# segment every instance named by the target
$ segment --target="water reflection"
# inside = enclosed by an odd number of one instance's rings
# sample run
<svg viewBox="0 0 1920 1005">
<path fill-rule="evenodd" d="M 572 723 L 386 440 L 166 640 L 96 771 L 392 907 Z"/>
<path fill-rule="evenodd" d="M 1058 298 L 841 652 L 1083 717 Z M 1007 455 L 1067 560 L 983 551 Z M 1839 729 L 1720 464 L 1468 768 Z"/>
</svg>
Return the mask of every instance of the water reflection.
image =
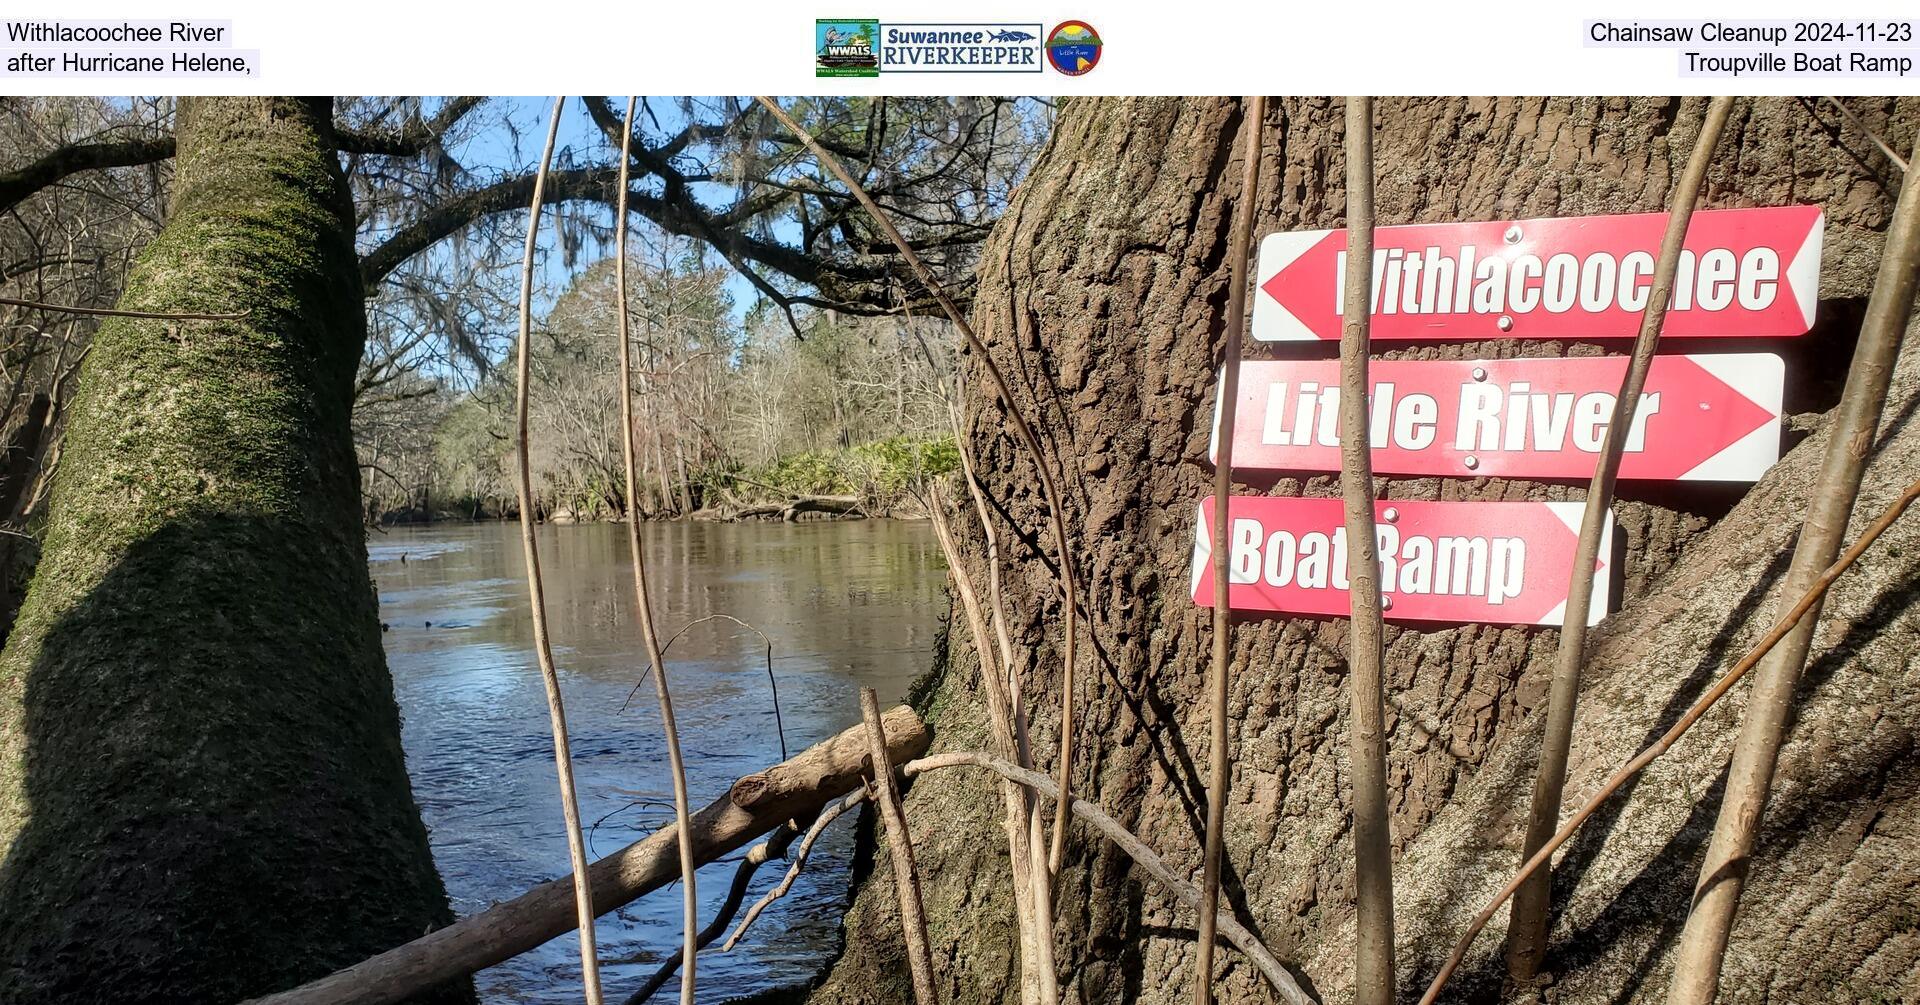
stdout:
<svg viewBox="0 0 1920 1005">
<path fill-rule="evenodd" d="M 542 684 L 534 660 L 517 525 L 485 524 L 398 530 L 372 537 L 370 548 L 413 783 L 456 911 L 464 917 L 566 872 L 567 861 Z M 657 612 L 665 635 L 712 613 L 751 621 L 772 640 L 787 743 L 795 752 L 858 721 L 857 687 L 875 686 L 884 702 L 896 701 L 927 664 L 943 595 L 938 547 L 924 525 L 874 521 L 806 524 L 654 524 L 644 528 Z M 607 854 L 672 819 L 671 790 L 651 685 L 630 695 L 645 661 L 632 601 L 624 528 L 616 525 L 543 528 L 539 538 L 551 629 L 567 707 L 582 813 L 594 856 Z M 695 808 L 719 797 L 734 778 L 780 759 L 761 640 L 750 632 L 720 620 L 689 629 L 667 654 Z M 805 877 L 733 953 L 701 955 L 701 1002 L 716 1002 L 807 978 L 835 943 L 851 833 L 840 827 L 817 847 Z M 677 886 L 601 919 L 599 932 L 607 997 L 618 1001 L 680 944 Z M 570 934 L 477 977 L 484 1001 L 495 1002 L 578 1001 L 577 942 Z M 718 908 L 734 866 L 717 862 L 700 873 L 704 920 Z M 753 896 L 776 880 L 780 867 L 762 868 Z"/>
</svg>

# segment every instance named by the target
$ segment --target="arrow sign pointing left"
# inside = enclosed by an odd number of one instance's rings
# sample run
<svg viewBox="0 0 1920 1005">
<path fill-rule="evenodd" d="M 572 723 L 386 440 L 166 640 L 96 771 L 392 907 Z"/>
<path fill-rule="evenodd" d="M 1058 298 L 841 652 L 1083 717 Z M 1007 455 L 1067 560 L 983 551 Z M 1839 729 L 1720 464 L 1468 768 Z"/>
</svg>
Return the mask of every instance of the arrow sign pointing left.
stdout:
<svg viewBox="0 0 1920 1005">
<path fill-rule="evenodd" d="M 1498 338 L 1634 338 L 1647 298 L 1667 214 L 1647 214 L 1383 227 L 1374 231 L 1372 338 L 1382 341 L 1423 341 Z M 1662 336 L 1670 338 L 1798 336 L 1811 328 L 1817 300 L 1824 219 L 1819 206 L 1698 211 L 1691 219 Z M 1260 341 L 1328 341 L 1340 338 L 1347 241 L 1343 229 L 1271 234 L 1261 241 L 1252 333 Z"/>
</svg>

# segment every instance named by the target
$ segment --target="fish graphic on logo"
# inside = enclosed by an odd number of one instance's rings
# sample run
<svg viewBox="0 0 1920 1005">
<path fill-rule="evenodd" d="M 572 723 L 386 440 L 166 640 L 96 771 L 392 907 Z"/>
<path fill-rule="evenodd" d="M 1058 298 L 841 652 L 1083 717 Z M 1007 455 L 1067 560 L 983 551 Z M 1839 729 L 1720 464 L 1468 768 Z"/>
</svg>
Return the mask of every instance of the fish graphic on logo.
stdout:
<svg viewBox="0 0 1920 1005">
<path fill-rule="evenodd" d="M 1022 31 L 1008 29 L 992 33 L 988 36 L 993 41 L 1003 43 L 1014 43 L 1032 41 L 1037 38 L 1033 34 Z"/>
<path fill-rule="evenodd" d="M 816 77 L 875 77 L 879 75 L 879 23 L 877 19 L 819 19 L 816 24 Z"/>
<path fill-rule="evenodd" d="M 1070 20 L 1057 25 L 1049 34 L 1046 44 L 1047 57 L 1052 66 L 1063 75 L 1077 76 L 1089 72 L 1100 60 L 1103 44 L 1096 31 L 1087 22 Z"/>
</svg>

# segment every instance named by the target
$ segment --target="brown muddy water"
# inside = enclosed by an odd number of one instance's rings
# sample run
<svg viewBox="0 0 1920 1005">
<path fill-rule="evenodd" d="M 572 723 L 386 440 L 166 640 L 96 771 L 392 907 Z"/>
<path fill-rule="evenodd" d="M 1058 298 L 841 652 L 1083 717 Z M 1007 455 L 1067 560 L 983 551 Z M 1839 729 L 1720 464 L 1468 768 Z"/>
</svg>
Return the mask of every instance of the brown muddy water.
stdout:
<svg viewBox="0 0 1920 1005">
<path fill-rule="evenodd" d="M 464 917 L 568 872 L 568 862 L 544 694 L 534 654 L 517 524 L 503 523 L 396 529 L 372 535 L 369 546 L 412 780 L 455 911 Z M 750 621 L 771 639 L 787 748 L 796 752 L 859 721 L 857 688 L 873 685 L 884 703 L 896 701 L 929 665 L 937 620 L 944 608 L 943 563 L 928 525 L 887 521 L 795 524 L 652 523 L 643 528 L 658 619 L 666 636 L 706 614 L 725 613 Z M 592 857 L 604 856 L 672 820 L 671 787 L 652 684 L 633 692 L 645 660 L 634 608 L 623 525 L 544 527 L 538 535 L 550 623 L 572 739 L 577 784 Z M 735 778 L 781 759 L 762 641 L 730 623 L 712 622 L 692 628 L 666 653 L 695 809 L 722 795 Z M 762 917 L 734 953 L 701 953 L 699 1001 L 715 1003 L 804 981 L 835 951 L 847 888 L 852 829 L 849 817 L 822 839 L 794 891 Z M 599 920 L 598 932 L 607 999 L 622 1000 L 679 946 L 681 895 L 676 884 Z M 578 942 L 571 933 L 476 977 L 484 1003 L 579 1002 Z M 698 877 L 703 925 L 717 910 L 735 869 L 731 860 L 707 866 Z M 769 862 L 757 875 L 748 902 L 778 880 L 785 864 Z M 677 981 L 655 999 L 671 1000 Z"/>
</svg>

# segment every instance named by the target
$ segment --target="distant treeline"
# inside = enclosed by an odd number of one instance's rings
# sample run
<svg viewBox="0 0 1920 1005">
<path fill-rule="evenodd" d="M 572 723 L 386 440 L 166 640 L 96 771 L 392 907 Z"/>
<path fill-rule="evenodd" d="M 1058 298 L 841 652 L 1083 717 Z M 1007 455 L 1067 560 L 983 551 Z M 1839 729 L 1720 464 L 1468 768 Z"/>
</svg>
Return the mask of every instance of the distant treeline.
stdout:
<svg viewBox="0 0 1920 1005">
<path fill-rule="evenodd" d="M 672 245 L 628 266 L 641 513 L 652 518 L 721 514 L 809 496 L 858 497 L 860 511 L 876 515 L 916 512 L 910 490 L 917 475 L 951 470 L 957 462 L 938 385 L 949 335 L 943 322 L 803 313 L 794 321 L 768 303 L 737 312 L 724 265 L 688 246 Z M 363 398 L 356 420 L 367 518 L 376 522 L 495 518 L 514 514 L 514 373 L 508 357 L 466 386 L 422 372 L 405 373 Z M 583 269 L 535 327 L 530 366 L 530 438 L 536 504 L 543 518 L 590 520 L 619 517 L 626 511 L 613 261 L 609 258 Z"/>
</svg>

